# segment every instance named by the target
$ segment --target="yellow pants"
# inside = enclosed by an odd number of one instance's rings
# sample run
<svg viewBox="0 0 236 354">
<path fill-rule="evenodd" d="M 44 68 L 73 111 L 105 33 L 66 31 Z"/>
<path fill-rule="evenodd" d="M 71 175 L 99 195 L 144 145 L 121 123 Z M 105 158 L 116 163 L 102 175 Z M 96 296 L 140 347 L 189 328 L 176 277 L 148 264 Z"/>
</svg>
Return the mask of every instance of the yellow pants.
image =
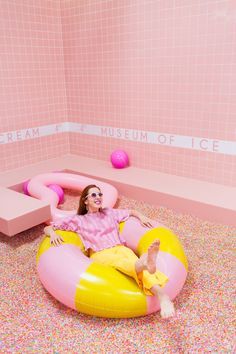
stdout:
<svg viewBox="0 0 236 354">
<path fill-rule="evenodd" d="M 154 285 L 158 285 L 162 287 L 167 283 L 168 277 L 161 272 L 157 271 L 153 274 L 151 274 L 145 270 L 138 274 L 136 272 L 135 268 L 135 264 L 138 258 L 134 252 L 129 248 L 122 245 L 119 245 L 114 247 L 106 249 L 96 252 L 91 251 L 90 256 L 95 262 L 105 265 L 111 266 L 125 274 L 135 279 L 139 287 L 143 290 L 146 295 L 153 295 L 150 290 Z"/>
</svg>

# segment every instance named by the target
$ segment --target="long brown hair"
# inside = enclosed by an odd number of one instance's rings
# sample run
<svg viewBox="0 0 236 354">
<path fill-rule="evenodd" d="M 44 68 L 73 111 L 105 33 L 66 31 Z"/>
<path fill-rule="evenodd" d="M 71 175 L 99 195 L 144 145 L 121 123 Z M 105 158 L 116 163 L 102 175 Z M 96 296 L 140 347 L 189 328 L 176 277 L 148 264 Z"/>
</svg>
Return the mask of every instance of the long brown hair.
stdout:
<svg viewBox="0 0 236 354">
<path fill-rule="evenodd" d="M 85 201 L 90 189 L 92 188 L 96 188 L 100 191 L 101 191 L 99 187 L 95 185 L 91 184 L 91 185 L 86 186 L 83 190 L 80 197 L 79 206 L 77 212 L 78 215 L 84 215 L 88 213 L 86 206 Z"/>
</svg>

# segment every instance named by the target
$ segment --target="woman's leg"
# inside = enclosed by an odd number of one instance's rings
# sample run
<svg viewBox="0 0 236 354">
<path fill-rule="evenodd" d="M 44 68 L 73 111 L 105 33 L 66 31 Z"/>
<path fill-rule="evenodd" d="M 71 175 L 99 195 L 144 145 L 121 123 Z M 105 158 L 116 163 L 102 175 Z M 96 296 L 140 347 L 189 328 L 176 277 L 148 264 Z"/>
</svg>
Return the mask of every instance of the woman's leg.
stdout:
<svg viewBox="0 0 236 354">
<path fill-rule="evenodd" d="M 146 270 L 151 274 L 155 273 L 156 271 L 156 260 L 160 245 L 160 241 L 158 240 L 157 240 L 149 247 L 147 253 L 143 254 L 136 262 L 135 267 L 137 274 L 141 273 L 142 271 Z M 173 316 L 175 313 L 175 311 L 173 303 L 165 293 L 163 289 L 158 285 L 154 285 L 150 290 L 154 295 L 158 297 L 160 303 L 161 311 L 160 313 L 162 318 L 167 318 Z"/>
<path fill-rule="evenodd" d="M 157 285 L 155 285 L 150 289 L 153 294 L 158 297 L 160 304 L 161 311 L 160 312 L 162 318 L 167 318 L 171 317 L 175 315 L 175 310 L 173 302 L 172 302 L 167 294 L 165 294 L 165 293 L 161 287 Z"/>
<path fill-rule="evenodd" d="M 141 273 L 143 270 L 147 270 L 150 274 L 154 274 L 156 271 L 156 260 L 158 252 L 159 252 L 160 242 L 159 240 L 155 240 L 148 249 L 147 253 L 143 254 L 136 262 L 135 267 L 137 273 Z"/>
<path fill-rule="evenodd" d="M 126 274 L 134 278 L 137 283 L 143 290 L 146 295 L 152 295 L 157 296 L 160 302 L 161 310 L 161 317 L 166 318 L 172 316 L 174 313 L 174 307 L 168 296 L 164 292 L 160 286 L 164 286 L 168 278 L 162 273 L 156 270 L 156 259 L 159 249 L 160 241 L 156 241 L 149 247 L 148 251 L 139 258 L 137 256 L 132 250 L 124 246 L 118 246 L 93 253 L 91 257 L 94 261 L 105 265 L 111 266 L 125 274 Z M 154 272 L 151 275 L 150 272 Z"/>
</svg>

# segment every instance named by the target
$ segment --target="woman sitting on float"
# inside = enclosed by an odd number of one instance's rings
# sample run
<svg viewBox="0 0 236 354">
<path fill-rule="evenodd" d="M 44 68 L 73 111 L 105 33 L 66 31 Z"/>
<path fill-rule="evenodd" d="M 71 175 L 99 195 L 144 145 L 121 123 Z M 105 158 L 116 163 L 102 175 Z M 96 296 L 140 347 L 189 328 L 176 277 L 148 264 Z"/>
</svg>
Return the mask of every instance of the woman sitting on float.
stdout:
<svg viewBox="0 0 236 354">
<path fill-rule="evenodd" d="M 57 234 L 55 230 L 59 229 L 78 233 L 83 243 L 88 256 L 98 263 L 112 267 L 129 276 L 135 279 L 138 285 L 143 291 L 147 295 L 155 296 L 159 299 L 162 318 L 168 318 L 175 314 L 174 306 L 168 295 L 163 291 L 163 287 L 167 283 L 168 279 L 166 275 L 156 269 L 156 260 L 159 249 L 160 242 L 156 240 L 150 245 L 146 253 L 142 254 L 140 258 L 129 248 L 125 246 L 125 241 L 119 233 L 119 223 L 126 220 L 131 216 L 138 218 L 142 225 L 148 227 L 153 227 L 151 220 L 135 210 L 127 210 L 107 208 L 102 208 L 103 199 L 103 195 L 99 187 L 95 185 L 89 185 L 82 191 L 77 215 L 67 217 L 61 220 L 53 222 L 51 226 L 46 226 L 44 230 L 50 237 L 51 244 L 58 247 L 64 241 L 61 235 Z"/>
</svg>

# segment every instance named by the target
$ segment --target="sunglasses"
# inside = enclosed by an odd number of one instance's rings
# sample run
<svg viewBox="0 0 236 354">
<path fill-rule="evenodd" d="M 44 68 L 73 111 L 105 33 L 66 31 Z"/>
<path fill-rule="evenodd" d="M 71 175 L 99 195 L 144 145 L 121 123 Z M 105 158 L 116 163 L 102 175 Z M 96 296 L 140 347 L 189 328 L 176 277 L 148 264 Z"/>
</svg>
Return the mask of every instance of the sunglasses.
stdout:
<svg viewBox="0 0 236 354">
<path fill-rule="evenodd" d="M 103 193 L 99 192 L 95 193 L 97 192 L 92 192 L 94 193 L 89 193 L 86 197 L 87 199 L 90 195 L 90 197 L 95 198 L 98 196 L 98 197 L 102 197 L 103 195 Z"/>
</svg>

